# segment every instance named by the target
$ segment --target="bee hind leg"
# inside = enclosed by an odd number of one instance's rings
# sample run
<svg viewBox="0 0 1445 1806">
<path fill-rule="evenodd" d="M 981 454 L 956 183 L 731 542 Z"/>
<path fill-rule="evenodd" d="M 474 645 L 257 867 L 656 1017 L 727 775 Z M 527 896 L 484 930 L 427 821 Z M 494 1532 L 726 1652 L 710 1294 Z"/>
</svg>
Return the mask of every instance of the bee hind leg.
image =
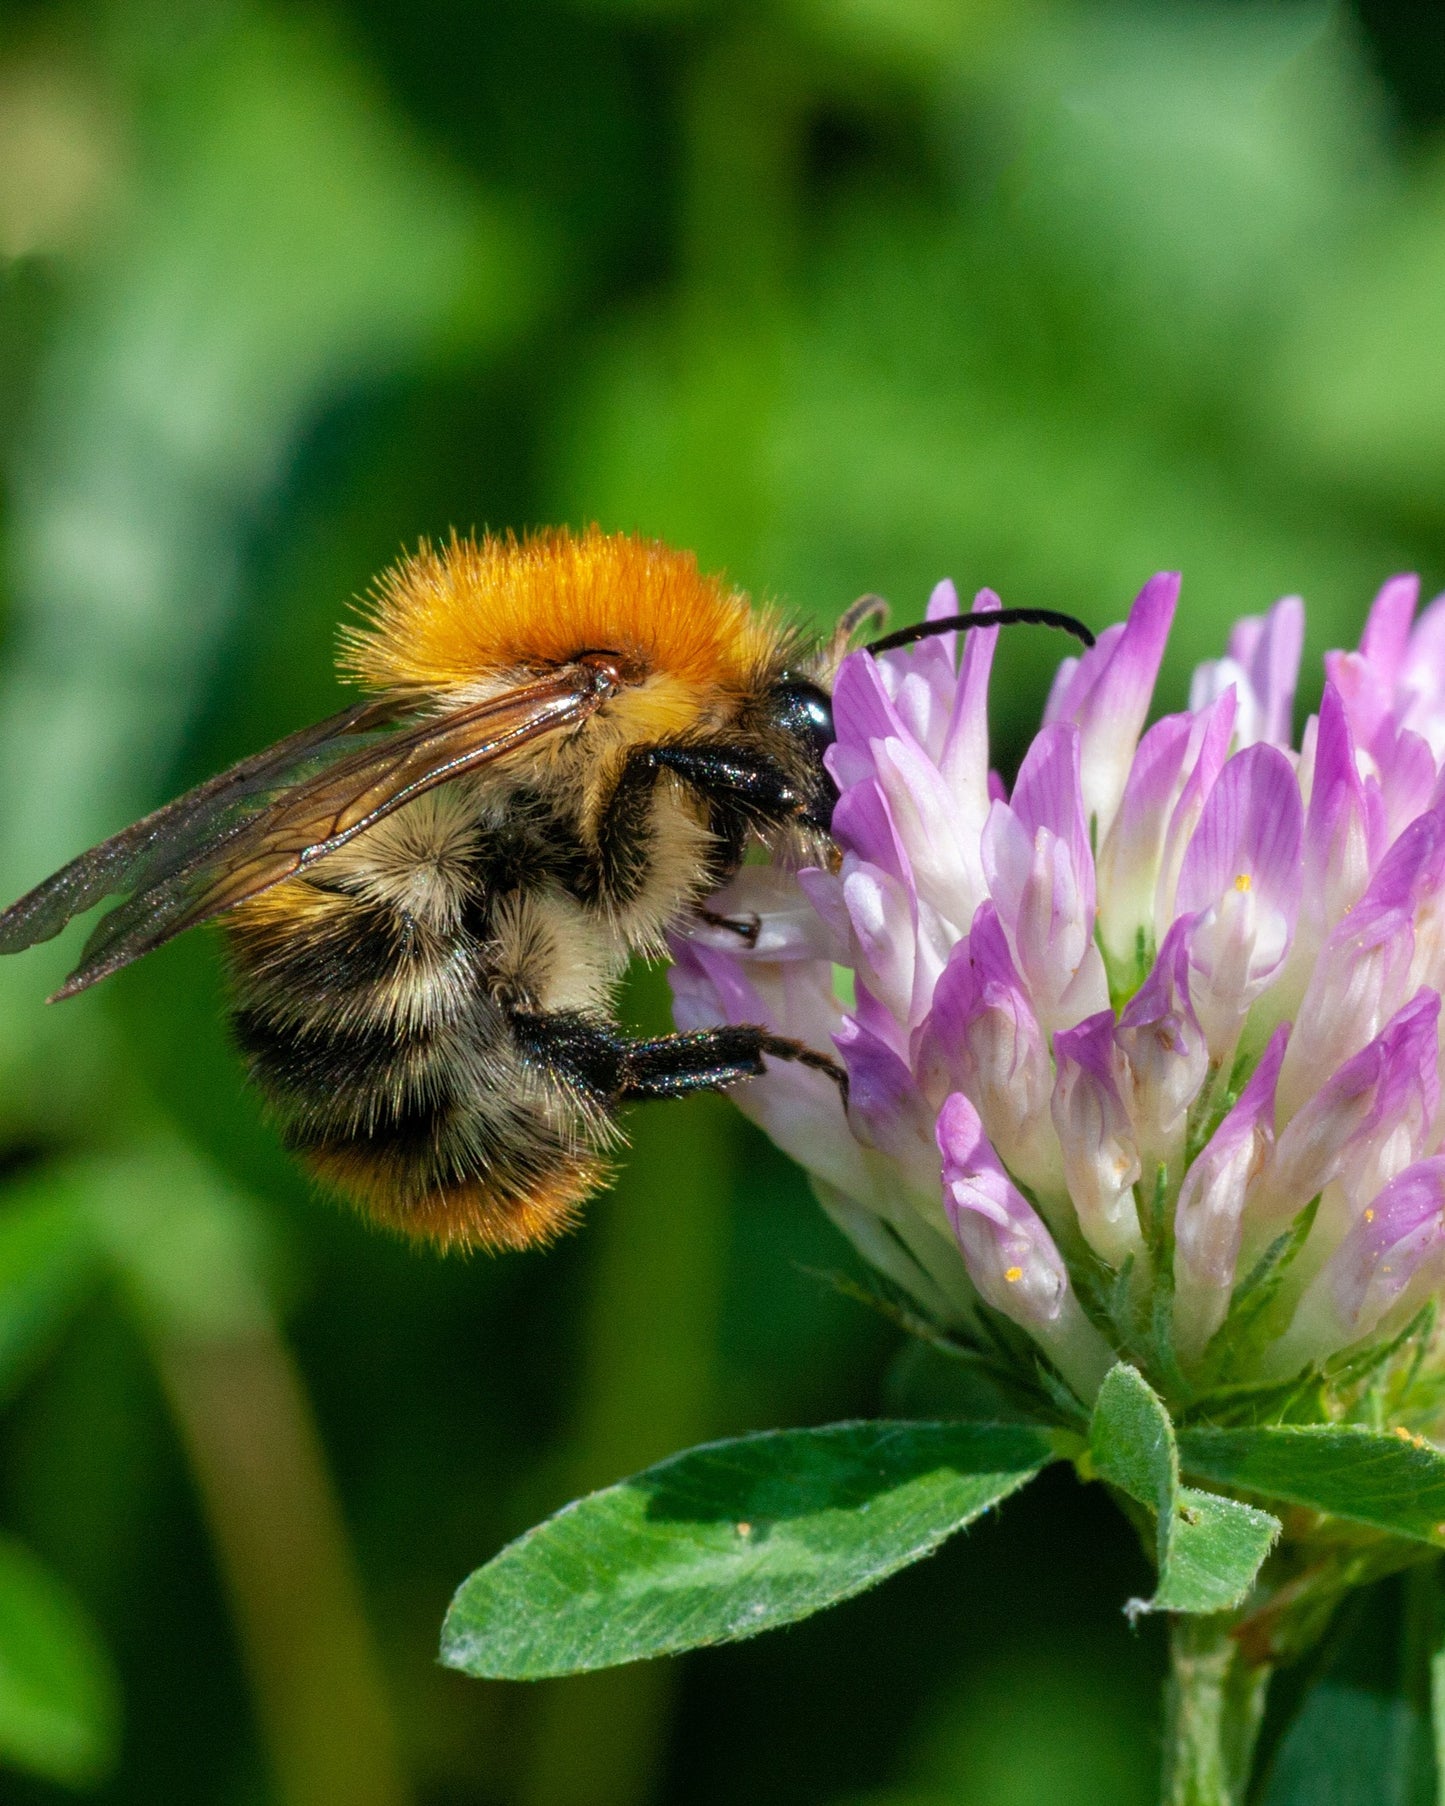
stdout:
<svg viewBox="0 0 1445 1806">
<path fill-rule="evenodd" d="M 532 1057 L 609 1103 L 678 1097 L 703 1089 L 721 1089 L 766 1073 L 765 1057 L 791 1061 L 821 1072 L 837 1084 L 846 1108 L 849 1077 L 838 1061 L 799 1042 L 755 1025 L 732 1025 L 647 1039 L 630 1039 L 609 1025 L 571 1015 L 515 1017 L 517 1036 Z"/>
<path fill-rule="evenodd" d="M 762 1076 L 766 1071 L 764 1056 L 794 1062 L 825 1074 L 837 1084 L 846 1107 L 848 1096 L 848 1075 L 837 1061 L 794 1040 L 752 1025 L 732 1025 L 716 1029 L 678 1034 L 629 1043 L 621 1097 L 628 1099 L 665 1098 L 704 1088 L 721 1089 L 747 1078 Z"/>
</svg>

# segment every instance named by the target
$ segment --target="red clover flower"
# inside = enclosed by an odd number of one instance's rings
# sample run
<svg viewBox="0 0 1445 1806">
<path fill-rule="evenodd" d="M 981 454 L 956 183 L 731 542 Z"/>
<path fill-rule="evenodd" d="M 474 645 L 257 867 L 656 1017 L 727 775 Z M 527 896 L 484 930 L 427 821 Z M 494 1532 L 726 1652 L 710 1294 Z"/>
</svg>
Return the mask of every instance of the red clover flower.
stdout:
<svg viewBox="0 0 1445 1806">
<path fill-rule="evenodd" d="M 1145 724 L 1179 589 L 1177 576 L 1158 575 L 1083 657 L 1065 660 L 1011 790 L 990 770 L 986 700 L 997 629 L 844 660 L 834 689 L 837 870 L 747 867 L 712 907 L 761 924 L 751 948 L 725 928 L 702 929 L 675 947 L 675 1015 L 683 1028 L 755 1020 L 840 1056 L 850 1078 L 849 1106 L 823 1074 L 782 1064 L 735 1093 L 746 1112 L 809 1171 L 824 1206 L 865 1257 L 945 1332 L 975 1338 L 991 1312 L 1012 1320 L 1086 1402 L 1116 1358 L 1134 1359 L 1173 1395 L 1198 1396 L 1224 1380 L 1282 1383 L 1402 1327 L 1445 1280 L 1445 1126 L 1439 1093 L 1445 950 L 1445 597 L 1413 624 L 1418 583 L 1395 578 L 1377 596 L 1358 651 L 1327 654 L 1322 703 L 1294 747 L 1290 729 L 1305 617 L 1298 598 L 1235 625 L 1224 657 L 1195 671 L 1188 710 Z M 1236 1308 L 1263 1264 L 1276 1273 L 1263 1333 Z M 959 611 L 950 583 L 933 593 L 930 620 Z"/>
</svg>

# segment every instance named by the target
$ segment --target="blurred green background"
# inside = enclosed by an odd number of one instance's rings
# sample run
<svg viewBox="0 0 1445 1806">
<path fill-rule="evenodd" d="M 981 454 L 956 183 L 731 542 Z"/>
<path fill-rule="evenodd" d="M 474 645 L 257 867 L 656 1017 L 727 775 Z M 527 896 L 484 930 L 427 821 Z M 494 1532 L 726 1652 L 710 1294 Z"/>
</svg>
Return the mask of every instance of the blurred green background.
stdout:
<svg viewBox="0 0 1445 1806">
<path fill-rule="evenodd" d="M 1309 599 L 1311 652 L 1352 639 L 1376 581 L 1402 567 L 1445 579 L 1445 16 L 1437 2 L 1065 4 L 1065 0 L 319 0 L 317 5 L 10 0 L 0 18 L 0 887 L 8 898 L 172 791 L 335 706 L 334 626 L 375 570 L 423 533 L 586 520 L 660 533 L 819 622 L 868 589 L 915 616 L 938 577 L 1109 621 L 1156 567 L 1186 572 L 1165 698 L 1242 614 L 1296 589 Z M 242 1084 L 222 1027 L 216 946 L 198 934 L 57 1011 L 40 1001 L 77 952 L 77 935 L 0 968 L 0 1798 L 242 1806 L 766 1806 L 1129 1806 L 1153 1793 L 1159 1648 L 1120 1615 L 1143 1561 L 1107 1502 L 1055 1476 L 931 1562 L 832 1614 L 752 1645 L 531 1689 L 467 1682 L 435 1666 L 437 1627 L 453 1586 L 506 1539 L 576 1492 L 706 1436 L 929 1405 L 930 1378 L 877 1320 L 818 1279 L 847 1256 L 789 1166 L 715 1098 L 638 1116 L 628 1171 L 579 1235 L 545 1255 L 443 1262 L 373 1235 L 309 1193 Z M 994 717 L 1006 769 L 1036 713 L 1057 648 L 1025 633 L 1003 648 Z M 659 1024 L 665 987 L 639 973 L 630 1018 Z"/>
</svg>

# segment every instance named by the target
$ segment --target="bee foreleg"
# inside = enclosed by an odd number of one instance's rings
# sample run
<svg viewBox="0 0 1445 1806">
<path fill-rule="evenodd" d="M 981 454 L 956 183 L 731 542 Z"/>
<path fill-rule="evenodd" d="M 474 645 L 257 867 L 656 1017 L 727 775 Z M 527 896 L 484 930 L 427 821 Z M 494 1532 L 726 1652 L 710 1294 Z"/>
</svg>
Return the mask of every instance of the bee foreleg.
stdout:
<svg viewBox="0 0 1445 1806">
<path fill-rule="evenodd" d="M 822 1072 L 837 1084 L 846 1107 L 848 1092 L 848 1075 L 837 1061 L 798 1042 L 755 1025 L 737 1025 L 639 1040 L 629 1039 L 607 1024 L 561 1014 L 513 1018 L 518 1038 L 533 1058 L 608 1103 L 681 1096 L 700 1089 L 722 1089 L 766 1072 L 765 1056 L 794 1062 Z"/>
<path fill-rule="evenodd" d="M 753 749 L 722 744 L 680 744 L 644 749 L 656 768 L 669 770 L 716 806 L 719 811 L 746 826 L 764 828 L 795 820 L 826 834 L 838 794 L 833 780 L 820 765 L 813 783 L 801 787 L 770 758 Z"/>
<path fill-rule="evenodd" d="M 729 803 L 766 820 L 782 820 L 798 812 L 807 801 L 773 761 L 748 748 L 722 744 L 662 744 L 645 750 L 643 754 L 655 768 L 668 770 L 708 798 Z"/>
<path fill-rule="evenodd" d="M 627 902 L 643 880 L 642 856 L 649 843 L 646 830 L 658 777 L 666 770 L 712 806 L 712 827 L 720 843 L 714 877 L 720 881 L 737 868 L 749 828 L 778 824 L 796 818 L 812 821 L 813 799 L 803 795 L 773 761 L 751 748 L 718 743 L 678 743 L 633 747 L 599 815 L 596 832 L 601 889 L 612 898 Z"/>
</svg>

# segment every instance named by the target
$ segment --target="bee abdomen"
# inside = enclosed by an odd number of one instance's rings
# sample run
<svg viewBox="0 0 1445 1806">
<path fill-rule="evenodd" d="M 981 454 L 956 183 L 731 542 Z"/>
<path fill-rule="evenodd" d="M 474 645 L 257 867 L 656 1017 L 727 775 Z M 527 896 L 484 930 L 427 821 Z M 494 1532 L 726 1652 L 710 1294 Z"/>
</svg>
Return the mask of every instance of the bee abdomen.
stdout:
<svg viewBox="0 0 1445 1806">
<path fill-rule="evenodd" d="M 580 1205 L 607 1176 L 594 1145 L 596 1125 L 582 1111 L 575 1096 L 546 1075 L 518 1046 L 502 1008 L 473 979 L 464 1007 L 430 1020 L 347 1008 L 346 995 L 332 995 L 330 1013 L 309 1012 L 304 1022 L 280 1006 L 270 979 L 257 990 L 240 958 L 236 974 L 243 999 L 233 1015 L 234 1032 L 252 1076 L 278 1110 L 287 1142 L 323 1181 L 347 1195 L 371 1217 L 444 1246 L 520 1247 L 551 1238 L 573 1224 Z"/>
</svg>

